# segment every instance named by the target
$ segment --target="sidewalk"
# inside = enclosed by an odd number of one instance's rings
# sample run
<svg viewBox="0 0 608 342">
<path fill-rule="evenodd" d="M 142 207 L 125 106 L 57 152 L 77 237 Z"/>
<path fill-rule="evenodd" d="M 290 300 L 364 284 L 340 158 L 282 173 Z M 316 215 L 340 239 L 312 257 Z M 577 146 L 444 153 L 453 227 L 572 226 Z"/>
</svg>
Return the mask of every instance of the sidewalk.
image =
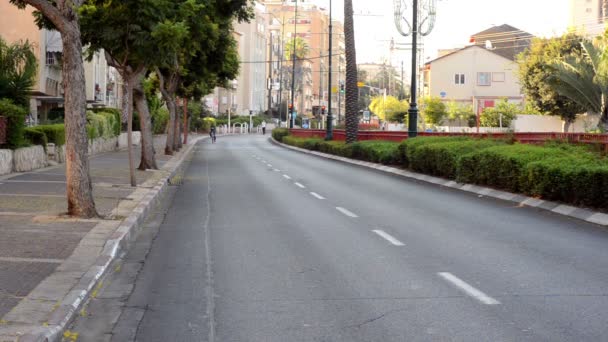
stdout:
<svg viewBox="0 0 608 342">
<path fill-rule="evenodd" d="M 153 190 L 161 190 L 157 184 L 178 168 L 198 138 L 195 134 L 189 138 L 189 145 L 184 147 L 181 152 L 171 158 L 164 155 L 164 137 L 155 137 L 156 158 L 160 171 L 135 171 L 138 184 L 136 188 L 129 186 L 128 151 L 106 152 L 91 158 L 91 174 L 93 181 L 93 192 L 100 219 L 85 220 L 61 217 L 67 210 L 67 202 L 65 194 L 65 164 L 25 173 L 7 175 L 0 178 L 0 318 L 0 341 L 14 341 L 30 328 L 37 325 L 44 326 L 55 324 L 49 314 L 56 313 L 67 293 L 85 277 L 91 267 L 95 265 L 107 242 L 117 234 L 117 230 L 143 201 L 152 197 Z M 139 161 L 140 149 L 134 148 L 136 167 Z M 145 212 L 141 210 L 141 216 L 145 216 Z"/>
</svg>

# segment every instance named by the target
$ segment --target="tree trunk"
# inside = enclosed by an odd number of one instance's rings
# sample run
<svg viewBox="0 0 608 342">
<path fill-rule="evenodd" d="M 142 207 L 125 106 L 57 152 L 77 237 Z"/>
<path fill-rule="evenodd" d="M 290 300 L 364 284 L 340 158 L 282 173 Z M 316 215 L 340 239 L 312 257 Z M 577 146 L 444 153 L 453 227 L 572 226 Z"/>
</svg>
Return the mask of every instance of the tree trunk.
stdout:
<svg viewBox="0 0 608 342">
<path fill-rule="evenodd" d="M 189 129 L 188 124 L 188 109 L 187 111 L 188 105 L 188 99 L 186 98 L 184 98 L 184 127 L 183 125 L 184 137 L 183 144 L 187 144 L 188 138 L 188 133 Z"/>
<path fill-rule="evenodd" d="M 134 88 L 133 96 L 135 105 L 140 116 L 141 144 L 141 160 L 138 168 L 139 170 L 154 169 L 158 169 L 155 157 L 154 142 L 153 138 L 151 118 L 147 102 L 143 88 L 143 73 L 137 78 L 137 82 Z"/>
<path fill-rule="evenodd" d="M 353 7 L 352 0 L 344 0 L 344 24 L 345 44 L 346 66 L 346 74 L 345 87 L 346 97 L 345 101 L 346 133 L 346 143 L 352 143 L 357 141 L 358 129 L 358 112 L 357 108 L 358 102 L 357 72 L 355 39 L 354 32 L 354 28 Z"/>
<path fill-rule="evenodd" d="M 127 113 L 127 141 L 128 161 L 129 165 L 130 183 L 134 188 L 137 184 L 135 176 L 135 172 L 133 160 L 132 141 L 132 131 L 133 107 L 132 103 L 133 93 L 133 84 L 132 75 L 128 72 L 123 72 L 123 96 L 122 109 L 123 113 Z"/>
<path fill-rule="evenodd" d="M 563 123 L 562 132 L 564 133 L 568 133 L 570 129 L 571 125 L 573 121 L 568 120 L 564 120 Z"/>
<path fill-rule="evenodd" d="M 88 155 L 88 139 L 86 127 L 86 103 L 85 82 L 82 51 L 79 26 L 76 17 L 71 22 L 65 25 L 62 31 L 63 57 L 63 74 L 66 144 L 66 189 L 68 205 L 68 215 L 89 218 L 97 216 L 92 190 L 92 185 Z"/>
<path fill-rule="evenodd" d="M 176 113 L 176 118 L 175 129 L 176 127 L 175 142 L 176 150 L 180 150 L 183 147 L 181 137 L 182 130 L 181 119 L 183 115 L 178 111 Z"/>
<path fill-rule="evenodd" d="M 174 145 L 174 138 L 176 119 L 175 117 L 176 113 L 176 105 L 174 100 L 169 98 L 165 98 L 166 105 L 169 111 L 169 120 L 167 130 L 167 137 L 165 149 L 165 155 L 173 155 L 175 150 Z"/>
<path fill-rule="evenodd" d="M 607 133 L 608 131 L 608 104 L 607 106 L 605 102 L 603 99 L 602 107 L 602 111 L 598 125 L 598 127 L 603 133 Z"/>
</svg>

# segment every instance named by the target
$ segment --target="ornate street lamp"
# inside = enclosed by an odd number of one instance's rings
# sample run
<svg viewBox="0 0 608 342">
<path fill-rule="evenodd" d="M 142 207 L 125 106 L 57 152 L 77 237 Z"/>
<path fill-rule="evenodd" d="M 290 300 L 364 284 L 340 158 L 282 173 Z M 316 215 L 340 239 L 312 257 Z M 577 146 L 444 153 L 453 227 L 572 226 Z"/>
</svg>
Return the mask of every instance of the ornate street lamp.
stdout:
<svg viewBox="0 0 608 342">
<path fill-rule="evenodd" d="M 408 112 L 408 137 L 417 137 L 417 127 L 418 113 L 416 88 L 417 80 L 417 46 L 418 35 L 425 36 L 429 34 L 434 27 L 436 16 L 436 0 L 412 0 L 412 22 L 411 26 L 406 16 L 408 0 L 394 0 L 394 5 L 395 25 L 400 34 L 405 37 L 412 35 L 411 95 L 410 108 Z M 419 3 L 422 3 L 422 10 L 419 12 Z M 419 16 L 422 20 L 419 23 Z"/>
</svg>

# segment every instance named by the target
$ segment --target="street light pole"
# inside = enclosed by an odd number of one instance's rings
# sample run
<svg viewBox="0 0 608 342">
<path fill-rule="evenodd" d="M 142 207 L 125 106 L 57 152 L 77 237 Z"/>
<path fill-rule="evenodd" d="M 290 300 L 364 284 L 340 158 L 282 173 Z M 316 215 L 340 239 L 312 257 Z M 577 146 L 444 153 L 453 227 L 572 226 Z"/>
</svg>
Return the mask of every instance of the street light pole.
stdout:
<svg viewBox="0 0 608 342">
<path fill-rule="evenodd" d="M 326 122 L 327 127 L 325 140 L 333 140 L 333 120 L 331 99 L 332 81 L 332 49 L 333 41 L 332 32 L 333 28 L 332 21 L 332 2 L 333 1 L 329 0 L 329 42 L 328 56 L 329 60 L 328 67 L 329 70 L 328 75 L 328 106 L 327 124 Z"/>
<path fill-rule="evenodd" d="M 292 58 L 292 64 L 293 62 L 292 68 L 291 97 L 292 113 L 290 113 L 289 127 L 292 128 L 294 127 L 293 111 L 295 111 L 295 105 L 294 107 L 295 97 L 295 82 L 296 60 L 296 49 L 297 27 L 297 18 L 298 2 L 299 1 L 295 0 L 294 23 L 293 45 Z"/>
<path fill-rule="evenodd" d="M 413 14 L 412 37 L 412 62 L 411 85 L 411 97 L 408 119 L 408 137 L 412 138 L 417 136 L 417 123 L 418 113 L 416 88 L 417 84 L 417 53 L 418 23 L 418 0 L 413 0 Z"/>
</svg>

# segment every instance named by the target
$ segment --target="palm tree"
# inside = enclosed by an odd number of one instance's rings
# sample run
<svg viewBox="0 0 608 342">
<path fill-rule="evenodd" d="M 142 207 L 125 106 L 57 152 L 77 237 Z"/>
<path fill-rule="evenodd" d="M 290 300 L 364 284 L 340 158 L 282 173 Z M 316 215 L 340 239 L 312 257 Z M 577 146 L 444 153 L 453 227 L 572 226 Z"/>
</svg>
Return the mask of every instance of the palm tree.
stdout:
<svg viewBox="0 0 608 342">
<path fill-rule="evenodd" d="M 304 68 L 304 60 L 307 58 L 310 51 L 310 48 L 307 42 L 303 39 L 299 37 L 295 37 L 293 40 L 285 45 L 285 60 L 294 60 L 293 58 L 294 44 L 295 46 L 295 75 L 291 75 L 294 72 L 293 68 L 288 66 L 284 67 L 286 74 L 295 77 L 294 86 L 294 94 L 302 93 L 303 84 L 306 73 L 310 71 Z"/>
<path fill-rule="evenodd" d="M 32 45 L 28 41 L 22 42 L 17 42 L 10 45 L 0 38 L 0 98 L 9 98 L 15 103 L 24 107 L 28 107 L 29 98 L 28 93 L 31 91 L 35 84 L 38 66 L 36 58 L 34 54 Z"/>
<path fill-rule="evenodd" d="M 582 56 L 570 55 L 564 58 L 556 60 L 551 66 L 556 70 L 552 84 L 560 95 L 564 96 L 589 111 L 601 114 L 600 118 L 599 127 L 602 131 L 608 131 L 608 45 L 604 36 L 593 42 L 585 39 L 581 44 L 583 52 Z"/>
<path fill-rule="evenodd" d="M 354 28 L 353 7 L 352 0 L 344 0 L 344 23 L 345 45 L 346 64 L 345 97 L 346 138 L 346 143 L 352 143 L 357 141 L 358 127 L 358 102 L 357 73 L 356 52 L 354 32 Z"/>
</svg>

